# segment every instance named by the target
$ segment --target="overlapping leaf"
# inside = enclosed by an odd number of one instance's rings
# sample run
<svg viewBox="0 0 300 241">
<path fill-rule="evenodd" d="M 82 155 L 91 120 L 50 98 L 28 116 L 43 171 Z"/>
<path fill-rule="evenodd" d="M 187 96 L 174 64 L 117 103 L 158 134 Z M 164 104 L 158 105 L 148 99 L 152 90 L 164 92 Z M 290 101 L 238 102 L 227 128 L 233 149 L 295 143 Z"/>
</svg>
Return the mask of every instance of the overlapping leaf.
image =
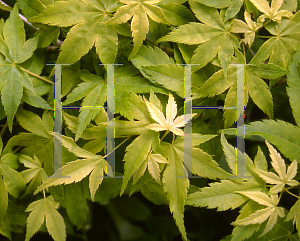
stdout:
<svg viewBox="0 0 300 241">
<path fill-rule="evenodd" d="M 161 1 L 159 0 L 120 0 L 120 2 L 126 5 L 120 7 L 114 15 L 112 19 L 107 24 L 120 24 L 126 22 L 132 18 L 131 23 L 131 28 L 133 39 L 134 47 L 129 57 L 130 59 L 136 54 L 143 43 L 149 30 L 149 23 L 148 16 L 154 21 L 160 23 L 168 23 L 161 8 L 155 5 Z"/>
<path fill-rule="evenodd" d="M 272 63 L 280 66 L 286 69 L 288 68 L 288 64 L 291 59 L 292 55 L 297 49 L 300 43 L 300 36 L 299 32 L 300 26 L 300 12 L 298 11 L 291 19 L 287 19 L 283 20 L 279 23 L 273 22 L 268 23 L 265 27 L 273 36 L 265 42 L 263 44 L 258 51 L 251 61 L 252 64 L 260 63 L 268 59 L 269 59 L 269 63 Z"/>
<path fill-rule="evenodd" d="M 35 155 L 33 159 L 27 155 L 19 154 L 19 162 L 24 164 L 25 167 L 29 168 L 29 169 L 22 171 L 21 174 L 23 177 L 26 183 L 30 183 L 27 188 L 25 193 L 24 196 L 32 192 L 40 185 L 46 180 L 46 176 L 47 176 L 45 171 L 43 168 L 41 163 Z"/>
<path fill-rule="evenodd" d="M 18 14 L 18 8 L 16 4 L 10 16 L 5 23 L 3 27 L 3 38 L 0 34 L 0 55 L 2 55 L 6 58 L 0 58 L 0 79 L 1 99 L 7 118 L 10 131 L 12 130 L 13 119 L 15 115 L 22 98 L 22 94 L 25 89 L 29 90 L 35 95 L 32 81 L 28 74 L 29 71 L 23 67 L 26 60 L 31 58 L 37 46 L 38 40 L 38 36 L 28 40 L 25 42 L 26 37 L 25 35 L 24 24 Z"/>
<path fill-rule="evenodd" d="M 264 18 L 268 18 L 274 21 L 280 22 L 282 17 L 287 17 L 289 18 L 293 16 L 294 15 L 290 12 L 286 10 L 279 10 L 283 2 L 283 0 L 272 0 L 271 4 L 271 8 L 269 5 L 267 1 L 265 0 L 250 0 L 255 6 L 258 10 L 264 13 L 264 14 L 259 17 L 257 21 L 260 22 L 262 22 L 266 19 Z"/>
<path fill-rule="evenodd" d="M 168 163 L 166 159 L 162 156 L 159 154 L 149 154 L 145 161 L 143 161 L 139 168 L 138 168 L 134 174 L 133 179 L 133 184 L 145 173 L 146 169 L 147 168 L 152 177 L 159 183 L 160 183 L 160 173 L 161 171 L 159 166 L 158 163 Z"/>
<path fill-rule="evenodd" d="M 273 228 L 277 220 L 278 216 L 283 217 L 284 217 L 285 213 L 283 208 L 281 207 L 277 207 L 278 202 L 279 200 L 277 195 L 271 195 L 270 197 L 264 193 L 260 192 L 253 192 L 237 191 L 237 193 L 239 193 L 253 200 L 262 205 L 268 206 L 266 207 L 268 208 L 258 210 L 247 217 L 233 222 L 234 225 L 243 225 L 245 226 L 251 224 L 262 223 L 268 219 L 267 225 L 266 226 L 263 232 L 259 237 L 263 236 Z"/>
<path fill-rule="evenodd" d="M 238 19 L 234 19 L 231 27 L 230 31 L 236 33 L 244 33 L 244 39 L 240 40 L 251 47 L 252 43 L 254 42 L 255 36 L 256 31 L 257 31 L 262 27 L 262 23 L 257 23 L 253 21 L 252 22 L 251 16 L 246 10 L 244 13 L 244 16 L 246 23 Z"/>
<path fill-rule="evenodd" d="M 229 33 L 230 23 L 229 21 L 225 21 L 219 14 L 217 9 L 203 5 L 194 1 L 190 1 L 191 8 L 195 14 L 195 15 L 202 23 L 195 23 L 193 22 L 179 27 L 166 36 L 162 37 L 158 42 L 169 41 L 193 45 L 194 44 L 199 44 L 192 58 L 192 64 L 200 64 L 196 69 L 202 68 L 209 62 L 213 60 L 217 56 L 221 66 L 224 70 L 225 77 L 226 75 L 228 66 L 234 53 L 234 48 L 239 48 L 239 43 L 236 37 Z"/>
<path fill-rule="evenodd" d="M 295 180 L 292 180 L 295 176 L 297 173 L 297 162 L 295 159 L 288 168 L 287 172 L 286 170 L 286 166 L 284 161 L 281 157 L 279 153 L 266 141 L 266 143 L 269 149 L 271 159 L 271 163 L 274 169 L 277 173 L 278 175 L 275 174 L 271 172 L 267 172 L 259 169 L 254 169 L 255 172 L 263 179 L 268 183 L 272 184 L 276 184 L 270 190 L 268 194 L 271 195 L 271 194 L 275 194 L 282 191 L 286 184 L 291 186 L 295 186 L 299 185 L 299 182 Z"/>
<path fill-rule="evenodd" d="M 37 188 L 34 193 L 35 194 L 44 189 L 53 186 L 64 184 L 68 184 L 81 181 L 85 177 L 90 174 L 89 182 L 90 194 L 93 201 L 96 192 L 103 179 L 104 173 L 110 174 L 111 172 L 109 171 L 110 167 L 103 158 L 77 146 L 71 137 L 62 136 L 62 143 L 69 151 L 73 153 L 77 156 L 83 158 L 75 161 L 69 162 L 61 168 L 56 171 L 51 178 L 47 179 L 44 183 Z M 65 176 L 67 177 L 62 177 L 62 175 Z"/>
<path fill-rule="evenodd" d="M 114 63 L 118 48 L 118 37 L 116 32 L 112 26 L 103 23 L 109 20 L 109 14 L 113 13 L 120 5 L 117 0 L 111 1 L 106 0 L 101 2 L 93 0 L 82 1 L 76 0 L 70 0 L 68 1 L 57 1 L 52 5 L 47 6 L 45 11 L 36 16 L 30 18 L 30 22 L 37 22 L 47 24 L 53 26 L 65 27 L 69 26 L 73 26 L 69 32 L 66 39 L 61 47 L 61 52 L 56 63 L 72 64 L 76 62 L 84 55 L 95 45 L 97 53 L 101 61 L 106 64 Z"/>
<path fill-rule="evenodd" d="M 28 217 L 27 222 L 26 237 L 25 241 L 29 241 L 32 236 L 36 233 L 44 222 L 45 220 L 47 229 L 49 233 L 55 241 L 61 241 L 66 240 L 66 226 L 63 218 L 57 210 L 60 204 L 54 200 L 53 196 L 49 196 L 49 197 L 35 201 L 30 204 L 25 211 L 27 212 L 31 212 Z"/>
<path fill-rule="evenodd" d="M 97 114 L 99 113 L 100 109 L 99 107 L 103 106 L 106 100 L 107 86 L 105 82 L 101 77 L 87 73 L 82 73 L 80 77 L 84 82 L 80 84 L 68 95 L 66 100 L 62 105 L 67 105 L 76 101 L 80 99 L 84 98 L 81 105 L 82 106 L 87 108 L 80 109 L 78 129 L 77 130 L 75 138 L 75 141 L 77 141 L 89 122 L 94 119 Z"/>
<path fill-rule="evenodd" d="M 247 106 L 248 98 L 248 94 L 252 98 L 253 102 L 263 111 L 271 117 L 273 116 L 273 105 L 272 96 L 270 91 L 266 83 L 262 78 L 273 79 L 278 78 L 286 74 L 288 72 L 286 70 L 274 64 L 255 64 L 251 65 L 244 65 L 244 76 L 245 88 L 244 92 L 245 100 L 245 106 Z M 236 66 L 228 66 L 228 78 L 224 78 L 223 70 L 221 70 L 212 75 L 200 88 L 195 94 L 192 98 L 198 98 L 202 97 L 219 95 L 229 88 L 230 88 L 225 100 L 225 106 L 233 106 L 233 107 L 237 105 L 237 98 L 236 94 L 237 78 Z M 225 122 L 225 127 L 231 126 L 236 120 L 236 110 L 225 110 L 224 114 Z M 246 64 L 242 58 L 238 58 L 239 64 Z M 241 54 L 237 51 L 235 51 L 237 55 Z"/>
<path fill-rule="evenodd" d="M 292 161 L 296 159 L 298 163 L 300 159 L 300 130 L 299 128 L 288 123 L 280 120 L 275 121 L 273 120 L 264 120 L 262 121 L 253 122 L 250 124 L 245 126 L 245 137 L 249 137 L 254 135 L 258 135 L 264 138 L 277 147 L 281 153 Z M 224 134 L 236 135 L 236 128 L 232 129 L 228 129 L 224 130 Z"/>
</svg>

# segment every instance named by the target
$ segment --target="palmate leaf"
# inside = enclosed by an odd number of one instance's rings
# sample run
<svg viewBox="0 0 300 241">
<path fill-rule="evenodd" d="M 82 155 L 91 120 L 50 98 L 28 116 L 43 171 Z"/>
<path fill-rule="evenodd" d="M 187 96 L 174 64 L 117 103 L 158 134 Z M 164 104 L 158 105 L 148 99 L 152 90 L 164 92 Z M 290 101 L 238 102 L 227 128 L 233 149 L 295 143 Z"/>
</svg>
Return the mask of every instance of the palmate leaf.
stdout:
<svg viewBox="0 0 300 241">
<path fill-rule="evenodd" d="M 26 212 L 31 212 L 28 217 L 27 221 L 26 236 L 26 241 L 29 241 L 32 236 L 36 233 L 44 222 L 44 219 L 46 222 L 46 226 L 49 233 L 55 241 L 62 241 L 66 240 L 66 228 L 65 223 L 63 218 L 57 210 L 60 204 L 54 200 L 53 196 L 49 196 L 46 198 L 42 199 L 33 202 L 27 207 Z"/>
<path fill-rule="evenodd" d="M 243 21 L 236 19 L 234 19 L 232 25 L 230 29 L 231 32 L 238 33 L 244 33 L 245 38 L 240 41 L 243 42 L 251 47 L 252 43 L 254 42 L 255 36 L 256 31 L 262 26 L 262 23 L 257 23 L 251 20 L 251 16 L 246 10 L 244 13 L 244 17 L 246 22 L 245 24 Z"/>
<path fill-rule="evenodd" d="M 161 8 L 155 5 L 161 1 L 159 0 L 120 0 L 120 2 L 126 5 L 120 7 L 114 15 L 112 19 L 109 20 L 107 24 L 120 24 L 126 22 L 132 18 L 131 23 L 131 28 L 133 39 L 134 47 L 129 57 L 130 59 L 136 54 L 143 43 L 149 30 L 149 23 L 148 16 L 154 21 L 159 23 L 163 23 L 167 24 L 168 23 Z"/>
<path fill-rule="evenodd" d="M 262 78 L 273 79 L 278 78 L 286 74 L 288 72 L 286 70 L 274 64 L 255 64 L 251 65 L 245 65 L 244 70 L 245 92 L 244 90 L 245 100 L 245 106 L 247 106 L 248 98 L 248 94 L 253 101 L 260 109 L 266 113 L 271 117 L 273 116 L 273 105 L 272 96 L 270 91 L 266 83 Z M 237 104 L 236 91 L 237 75 L 236 71 L 237 67 L 235 66 L 228 66 L 228 78 L 224 78 L 223 71 L 224 70 L 220 70 L 212 75 L 197 91 L 192 98 L 199 98 L 209 96 L 214 96 L 222 93 L 229 88 L 230 88 L 225 100 L 225 106 L 236 106 Z M 225 110 L 224 113 L 225 123 L 225 127 L 231 126 L 236 120 L 236 110 Z M 239 55 L 239 53 L 236 49 L 236 55 Z M 243 64 L 245 64 L 243 59 Z"/>
<path fill-rule="evenodd" d="M 236 37 L 232 35 L 228 31 L 231 25 L 229 21 L 224 21 L 220 15 L 217 9 L 203 5 L 194 1 L 190 1 L 191 9 L 202 23 L 190 23 L 179 27 L 167 35 L 158 40 L 158 42 L 167 41 L 171 41 L 179 43 L 190 44 L 190 45 L 199 44 L 192 58 L 192 64 L 200 64 L 194 69 L 196 70 L 203 67 L 217 56 L 221 66 L 224 70 L 225 77 L 227 74 L 227 69 L 232 57 L 234 53 L 234 48 L 239 48 L 239 43 Z"/>
<path fill-rule="evenodd" d="M 183 127 L 187 122 L 190 119 L 197 114 L 189 114 L 180 116 L 175 119 L 175 117 L 177 114 L 177 105 L 173 97 L 170 93 L 168 102 L 166 106 L 166 119 L 164 116 L 162 112 L 155 106 L 151 103 L 144 99 L 151 116 L 153 120 L 154 120 L 159 123 L 157 124 L 151 124 L 146 127 L 148 128 L 155 131 L 160 131 L 165 130 L 173 132 L 176 135 L 184 136 L 184 132 L 178 127 Z"/>
<path fill-rule="evenodd" d="M 252 236 L 254 232 L 258 231 L 260 228 L 260 224 L 250 224 L 246 226 L 240 225 L 235 226 L 232 233 L 232 237 L 231 241 L 241 241 L 246 239 Z M 242 208 L 239 212 L 240 212 L 239 217 L 238 215 L 237 220 L 240 220 L 248 216 L 254 212 L 257 211 L 263 207 L 263 206 L 252 200 L 249 200 Z"/>
<path fill-rule="evenodd" d="M 103 179 L 104 173 L 108 173 L 107 169 L 110 167 L 102 157 L 89 152 L 83 149 L 76 145 L 72 138 L 64 136 L 62 136 L 62 143 L 69 151 L 73 153 L 77 156 L 86 159 L 79 159 L 75 161 L 69 162 L 61 168 L 57 170 L 54 174 L 36 189 L 34 193 L 35 194 L 44 189 L 53 186 L 64 184 L 68 184 L 81 181 L 84 178 L 91 173 L 89 180 L 89 185 L 91 197 L 93 201 L 96 192 Z M 61 177 L 61 175 L 65 176 L 67 177 Z"/>
<path fill-rule="evenodd" d="M 33 159 L 26 155 L 20 154 L 18 155 L 19 159 L 19 162 L 24 164 L 25 168 L 26 167 L 30 169 L 25 170 L 20 173 L 24 179 L 26 183 L 30 183 L 27 188 L 25 193 L 24 196 L 32 192 L 40 185 L 46 180 L 46 176 L 47 176 L 45 171 L 43 168 L 41 163 L 35 155 Z"/>
<path fill-rule="evenodd" d="M 265 0 L 250 0 L 258 10 L 264 13 L 264 15 L 262 15 L 258 18 L 257 22 L 262 22 L 266 19 L 264 18 L 268 18 L 274 21 L 280 22 L 280 21 L 282 17 L 286 17 L 289 18 L 293 16 L 294 15 L 290 12 L 286 10 L 279 10 L 283 2 L 283 0 L 272 0 L 271 4 L 271 8 L 269 5 L 267 1 Z"/>
<path fill-rule="evenodd" d="M 7 118 L 9 128 L 11 132 L 13 120 L 21 100 L 24 87 L 29 90 L 31 90 L 34 95 L 35 93 L 33 87 L 32 81 L 27 72 L 26 68 L 22 67 L 25 61 L 31 58 L 35 49 L 37 48 L 38 36 L 28 40 L 25 42 L 26 37 L 25 35 L 24 24 L 18 14 L 17 3 L 3 27 L 3 37 L 0 35 L 0 55 L 4 55 L 5 59 L 0 58 L 0 71 L 1 69 L 0 79 L 1 99 Z"/>
<path fill-rule="evenodd" d="M 289 97 L 289 101 L 292 108 L 293 116 L 299 128 L 300 126 L 300 108 L 299 110 L 300 102 L 300 95 L 299 97 L 300 89 L 300 64 L 299 66 L 300 58 L 300 48 L 295 54 L 293 58 L 293 60 L 289 65 L 289 70 L 290 70 L 287 75 L 287 82 L 288 86 L 287 89 L 287 93 Z"/>
<path fill-rule="evenodd" d="M 271 195 L 271 198 L 264 193 L 260 192 L 238 191 L 236 192 L 239 193 L 259 203 L 259 204 L 267 206 L 267 208 L 258 210 L 247 217 L 233 222 L 234 225 L 247 225 L 251 224 L 262 223 L 266 220 L 268 219 L 267 225 L 266 226 L 263 232 L 259 237 L 263 236 L 273 228 L 277 220 L 277 216 L 284 217 L 285 213 L 283 208 L 281 207 L 277 207 L 278 202 L 279 200 L 277 195 Z"/>
<path fill-rule="evenodd" d="M 271 63 L 281 66 L 283 68 L 287 69 L 293 53 L 296 51 L 300 43 L 300 36 L 299 32 L 300 24 L 300 13 L 299 11 L 290 19 L 283 19 L 280 23 L 272 22 L 268 23 L 265 27 L 271 34 L 275 36 L 269 39 L 261 46 L 256 54 L 251 61 L 252 64 L 260 63 L 268 59 L 270 64 Z"/>
<path fill-rule="evenodd" d="M 135 184 L 140 177 L 145 173 L 146 169 L 147 168 L 152 177 L 159 183 L 160 183 L 160 171 L 161 171 L 159 166 L 158 163 L 168 163 L 168 162 L 164 157 L 159 154 L 149 154 L 147 158 L 146 159 L 135 172 L 133 178 L 133 184 Z"/>
<path fill-rule="evenodd" d="M 268 183 L 272 184 L 276 184 L 270 190 L 268 194 L 271 195 L 271 194 L 275 194 L 282 191 L 282 190 L 285 186 L 287 184 L 291 186 L 296 186 L 300 184 L 296 180 L 292 180 L 295 176 L 297 173 L 297 162 L 295 159 L 288 168 L 287 172 L 286 170 L 286 166 L 284 161 L 281 157 L 279 153 L 266 141 L 266 143 L 269 149 L 270 155 L 272 161 L 271 163 L 274 169 L 278 174 L 278 176 L 273 173 L 264 171 L 263 170 L 255 169 L 254 170 L 258 175 Z"/>
<path fill-rule="evenodd" d="M 76 62 L 84 55 L 95 45 L 97 54 L 98 54 L 101 61 L 106 64 L 114 63 L 118 48 L 118 37 L 116 32 L 112 26 L 104 24 L 109 18 L 107 13 L 112 13 L 120 6 L 117 0 L 111 1 L 106 0 L 104 1 L 88 0 L 86 1 L 72 0 L 66 1 L 56 1 L 53 5 L 47 6 L 45 11 L 29 19 L 32 22 L 37 22 L 51 25 L 52 26 L 66 27 L 75 25 L 68 33 L 66 39 L 61 47 L 61 52 L 56 63 L 72 64 Z"/>
</svg>

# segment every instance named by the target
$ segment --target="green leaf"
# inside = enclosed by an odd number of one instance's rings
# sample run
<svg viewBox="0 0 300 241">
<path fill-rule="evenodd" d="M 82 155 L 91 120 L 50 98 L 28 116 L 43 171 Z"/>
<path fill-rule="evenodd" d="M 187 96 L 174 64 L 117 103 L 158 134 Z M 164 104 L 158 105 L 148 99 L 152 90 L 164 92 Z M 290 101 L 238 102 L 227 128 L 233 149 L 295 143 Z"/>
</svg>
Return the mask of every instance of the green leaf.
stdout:
<svg viewBox="0 0 300 241">
<path fill-rule="evenodd" d="M 3 177 L 3 181 L 5 185 L 7 192 L 13 196 L 13 197 L 17 198 L 21 192 L 25 189 L 26 185 L 24 179 L 21 174 L 18 171 L 14 170 L 18 168 L 18 160 L 17 156 L 11 153 L 7 154 L 3 155 L 0 161 L 0 172 Z"/>
<path fill-rule="evenodd" d="M 82 190 L 83 187 L 81 183 L 72 183 L 74 184 L 64 186 L 65 195 L 66 207 L 67 212 L 70 219 L 79 229 L 83 227 L 84 224 L 87 220 L 89 210 L 87 204 L 85 196 L 84 198 L 83 188 Z"/>
<path fill-rule="evenodd" d="M 142 69 L 151 79 L 155 81 L 155 83 L 159 84 L 168 89 L 177 93 L 180 97 L 184 98 L 184 70 L 182 66 L 180 66 L 173 64 L 168 64 L 170 65 L 166 65 L 148 66 L 142 67 Z"/>
<path fill-rule="evenodd" d="M 300 15 L 299 10 L 291 19 L 283 21 L 282 20 L 280 24 L 272 22 L 265 26 L 268 31 L 273 35 L 277 35 L 264 42 L 258 51 L 251 61 L 252 64 L 260 63 L 268 59 L 269 59 L 269 63 L 272 63 L 280 66 L 286 69 L 288 68 L 288 64 L 291 59 L 292 55 L 297 49 L 299 45 L 300 41 L 300 37 L 298 29 L 300 28 L 300 21 L 299 23 Z"/>
<path fill-rule="evenodd" d="M 239 48 L 239 43 L 235 36 L 232 35 L 228 32 L 230 25 L 224 22 L 219 14 L 217 9 L 203 5 L 193 1 L 190 1 L 191 7 L 196 16 L 203 23 L 190 23 L 179 27 L 166 36 L 162 37 L 158 42 L 166 41 L 170 41 L 187 44 L 199 44 L 192 58 L 192 64 L 200 64 L 194 69 L 198 69 L 203 67 L 217 56 L 226 77 L 228 66 L 234 53 L 234 48 Z"/>
<path fill-rule="evenodd" d="M 222 211 L 230 209 L 234 209 L 240 206 L 249 199 L 236 193 L 236 191 L 259 191 L 264 188 L 260 184 L 253 180 L 245 182 L 236 182 L 229 180 L 221 180 L 221 182 L 210 183 L 208 187 L 202 188 L 201 191 L 195 192 L 189 195 L 186 201 L 186 205 L 192 205 L 198 207 L 217 208 L 217 211 Z"/>
<path fill-rule="evenodd" d="M 107 168 L 110 168 L 102 157 L 89 152 L 77 146 L 71 137 L 62 136 L 62 144 L 71 152 L 78 156 L 87 159 L 79 159 L 75 161 L 69 162 L 61 168 L 56 171 L 51 178 L 48 179 L 38 187 L 34 193 L 35 194 L 44 189 L 53 186 L 58 186 L 56 185 L 75 183 L 80 181 L 92 172 L 89 179 L 89 186 L 92 200 L 93 200 L 96 191 L 101 183 L 103 179 L 104 169 L 107 174 Z M 65 178 L 60 176 L 68 176 Z M 94 180 L 98 177 L 98 181 Z"/>
<path fill-rule="evenodd" d="M 217 162 L 213 160 L 211 156 L 199 148 L 192 148 L 192 157 L 190 157 L 192 161 L 190 166 L 186 164 L 186 167 L 193 173 L 199 176 L 203 177 L 207 177 L 211 179 L 222 178 L 227 178 L 231 176 L 231 174 L 226 172 L 221 168 L 219 166 Z M 184 152 L 188 149 L 184 145 L 184 141 L 180 138 L 174 142 L 174 147 L 173 147 L 176 154 L 179 159 L 184 162 L 185 156 L 188 154 Z"/>
<path fill-rule="evenodd" d="M 270 116 L 273 117 L 273 105 L 272 96 L 267 84 L 266 84 L 262 78 L 275 79 L 284 75 L 288 72 L 279 66 L 272 64 L 255 64 L 253 65 L 247 65 L 244 67 L 245 89 L 245 106 L 247 106 L 248 98 L 248 94 L 252 98 L 253 102 L 262 110 Z M 235 107 L 237 103 L 236 96 L 236 84 L 237 79 L 236 66 L 228 66 L 228 78 L 224 78 L 223 69 L 213 74 L 199 89 L 195 91 L 193 98 L 200 98 L 202 97 L 219 95 L 229 88 L 230 88 L 225 100 L 225 106 L 230 105 Z M 226 127 L 231 126 L 237 118 L 232 116 L 236 116 L 236 110 L 225 110 L 224 113 Z"/>
<path fill-rule="evenodd" d="M 170 24 L 175 26 L 179 26 L 191 22 L 195 21 L 195 19 L 191 11 L 183 5 L 174 3 L 170 4 L 164 4 L 158 3 L 158 5 L 162 10 L 163 14 L 164 12 L 165 17 Z"/>
<path fill-rule="evenodd" d="M 137 1 L 139 0 L 129 0 L 131 1 L 123 0 L 119 1 L 127 5 L 122 6 L 117 10 L 112 19 L 108 20 L 108 24 L 120 24 L 126 22 L 132 18 L 131 23 L 131 28 L 134 46 L 133 50 L 129 56 L 130 60 L 134 56 L 135 56 L 139 49 L 142 45 L 144 41 L 149 30 L 149 23 L 148 16 L 154 21 L 160 23 L 168 23 L 161 8 L 155 5 L 161 0 L 148 1 L 146 0 Z"/>
<path fill-rule="evenodd" d="M 178 159 L 176 152 L 173 146 L 167 143 L 163 143 L 164 155 L 168 160 L 169 164 L 167 165 L 163 175 L 163 180 L 162 178 L 163 185 L 163 189 L 167 196 L 169 202 L 169 206 L 171 213 L 172 213 L 176 223 L 182 236 L 183 240 L 187 240 L 186 232 L 185 230 L 183 216 L 184 210 L 185 200 L 187 196 L 187 190 L 189 187 L 189 180 L 187 177 L 183 177 L 184 175 L 184 168 L 182 160 Z M 182 178 L 176 178 L 180 176 Z"/>
<path fill-rule="evenodd" d="M 277 207 L 278 201 L 278 196 L 276 195 L 271 195 L 271 198 L 264 193 L 260 192 L 252 192 L 238 191 L 238 193 L 240 193 L 257 202 L 260 204 L 267 206 L 267 208 L 258 210 L 247 217 L 236 221 L 232 224 L 237 225 L 243 225 L 245 226 L 251 224 L 262 223 L 266 220 L 268 219 L 267 225 L 266 226 L 263 232 L 259 237 L 263 236 L 273 228 L 277 220 L 278 216 L 282 217 L 285 215 L 284 210 L 282 207 Z"/>
<path fill-rule="evenodd" d="M 246 226 L 241 225 L 235 226 L 233 230 L 232 235 L 233 236 L 231 241 L 240 241 L 248 238 L 252 236 L 252 234 L 260 229 L 260 225 L 258 224 L 250 224 Z M 252 211 L 256 211 L 262 208 L 262 205 L 261 205 L 257 203 L 252 200 L 249 200 L 245 205 L 239 212 L 240 212 L 240 214 L 237 218 L 237 220 L 240 220 L 248 216 L 254 212 Z"/>
<path fill-rule="evenodd" d="M 24 164 L 25 167 L 29 168 L 29 169 L 22 171 L 21 174 L 24 179 L 26 183 L 30 183 L 27 188 L 25 193 L 24 196 L 32 192 L 40 185 L 46 180 L 46 176 L 47 176 L 45 171 L 43 168 L 41 163 L 35 155 L 34 154 L 34 159 L 26 155 L 20 154 L 18 155 L 19 159 L 19 162 Z"/>
<path fill-rule="evenodd" d="M 245 126 L 245 138 L 254 135 L 258 135 L 266 139 L 271 143 L 276 146 L 281 153 L 292 161 L 296 159 L 298 163 L 300 159 L 300 151 L 299 153 L 300 145 L 300 129 L 297 127 L 283 121 L 279 120 L 276 121 L 272 120 L 265 120 L 261 121 L 257 121 Z M 225 134 L 236 135 L 236 128 L 223 130 Z"/>
<path fill-rule="evenodd" d="M 100 2 L 90 0 L 85 2 L 77 0 L 73 0 L 66 2 L 57 1 L 52 5 L 47 6 L 45 11 L 36 16 L 30 18 L 30 22 L 37 22 L 62 27 L 73 26 L 68 33 L 67 37 L 63 44 L 58 58 L 57 63 L 65 63 L 72 64 L 76 62 L 84 55 L 95 45 L 97 54 L 98 54 L 101 61 L 106 64 L 113 63 L 114 64 L 118 48 L 118 37 L 116 32 L 112 26 L 104 24 L 108 19 L 107 13 L 112 13 L 119 6 L 115 0 L 106 5 Z"/>
<path fill-rule="evenodd" d="M 127 146 L 125 155 L 123 161 L 125 162 L 124 167 L 125 168 L 124 177 L 121 190 L 121 195 L 123 194 L 128 183 L 130 179 L 134 174 L 140 166 L 146 159 L 150 150 L 152 145 L 154 145 L 152 143 L 158 135 L 159 134 L 152 131 L 150 131 L 146 134 L 143 134 L 137 137 L 132 143 Z"/>
<path fill-rule="evenodd" d="M 300 70 L 299 66 L 300 58 L 300 50 L 298 50 L 295 54 L 292 61 L 289 66 L 289 70 L 290 70 L 287 75 L 287 83 L 288 85 L 287 90 L 287 94 L 288 94 L 291 107 L 292 107 L 293 115 L 298 126 L 299 128 L 300 126 L 300 112 L 299 108 L 300 104 L 300 99 L 299 95 L 300 91 L 300 75 L 299 77 Z"/>
<path fill-rule="evenodd" d="M 300 232 L 300 218 L 299 214 L 300 210 L 300 200 L 298 199 L 297 201 L 292 207 L 287 215 L 285 222 L 286 221 L 293 219 L 296 220 L 296 227 L 298 231 L 298 235 Z"/>
<path fill-rule="evenodd" d="M 36 233 L 44 222 L 44 219 L 46 222 L 46 226 L 49 233 L 55 241 L 61 241 L 66 240 L 66 228 L 64 220 L 60 214 L 56 209 L 59 207 L 59 203 L 54 200 L 53 196 L 50 196 L 44 199 L 41 199 L 30 204 L 25 211 L 27 212 L 31 212 L 28 217 L 27 222 L 26 241 L 29 241 L 32 236 Z"/>
<path fill-rule="evenodd" d="M 1 197 L 0 202 L 0 227 L 5 227 L 4 220 L 5 215 L 7 210 L 8 204 L 8 195 L 5 184 L 1 176 L 0 181 L 0 193 Z"/>
<path fill-rule="evenodd" d="M 212 1 L 208 0 L 195 0 L 198 2 L 207 6 L 218 8 L 225 8 L 230 6 L 231 5 L 231 1 L 229 0 L 216 0 Z"/>
<path fill-rule="evenodd" d="M 86 107 L 98 107 L 103 106 L 106 100 L 106 95 L 107 93 L 106 88 L 107 88 L 106 84 L 101 77 L 91 74 L 84 74 L 82 73 L 80 77 L 85 81 L 80 84 L 68 95 L 66 101 L 62 104 L 65 105 L 74 102 L 82 98 L 84 98 L 82 102 L 81 106 Z M 88 123 L 95 118 L 95 117 L 99 112 L 101 108 L 91 108 L 83 109 L 81 108 L 80 110 L 78 127 L 75 138 L 75 141 L 77 141 L 86 127 Z"/>
<path fill-rule="evenodd" d="M 33 84 L 28 74 L 28 70 L 21 65 L 32 56 L 35 49 L 37 48 L 38 36 L 34 38 L 30 39 L 25 42 L 25 34 L 24 25 L 18 14 L 18 8 L 16 4 L 8 19 L 6 21 L 3 28 L 3 39 L 0 35 L 0 44 L 1 42 L 0 52 L 5 56 L 5 60 L 0 59 L 0 63 L 3 67 L 0 76 L 1 95 L 1 99 L 7 118 L 9 128 L 12 132 L 12 127 L 13 119 L 22 98 L 23 88 L 24 87 L 30 90 L 34 93 Z"/>
<path fill-rule="evenodd" d="M 289 18 L 293 16 L 292 13 L 285 10 L 278 11 L 281 6 L 283 2 L 283 0 L 272 0 L 271 7 L 270 9 L 268 2 L 265 0 L 250 0 L 258 10 L 266 14 L 260 16 L 258 20 L 258 21 L 263 22 L 266 17 L 269 18 L 274 21 L 280 22 L 282 16 L 283 17 L 289 17 Z"/>
</svg>

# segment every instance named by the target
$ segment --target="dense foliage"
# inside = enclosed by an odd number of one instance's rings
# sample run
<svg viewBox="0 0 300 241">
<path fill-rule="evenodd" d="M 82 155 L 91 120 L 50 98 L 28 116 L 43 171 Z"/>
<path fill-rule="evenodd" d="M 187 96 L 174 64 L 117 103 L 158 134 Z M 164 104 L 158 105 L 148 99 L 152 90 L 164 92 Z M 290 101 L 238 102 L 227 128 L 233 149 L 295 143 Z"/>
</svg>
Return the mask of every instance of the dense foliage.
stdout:
<svg viewBox="0 0 300 241">
<path fill-rule="evenodd" d="M 0 87 L 1 92 L 0 111 L 1 128 L 0 137 L 0 239 L 19 240 L 142 240 L 300 240 L 299 172 L 296 164 L 300 161 L 300 43 L 300 3 L 295 0 L 66 0 L 6 0 L 0 3 Z M 185 114 L 185 70 L 190 66 L 192 73 L 192 106 L 237 106 L 237 66 L 232 64 L 244 64 L 245 139 L 246 143 L 245 166 L 245 177 L 235 177 L 238 151 L 235 141 L 237 116 L 241 115 L 233 108 L 215 109 L 193 108 L 192 114 Z M 54 64 L 66 64 L 62 68 L 62 106 L 85 107 L 62 109 L 62 168 L 54 172 Z M 114 66 L 115 134 L 115 178 L 111 178 L 106 145 L 107 112 L 108 64 L 118 64 Z M 183 128 L 189 120 L 192 124 L 192 146 L 189 153 L 192 166 L 184 162 L 186 153 Z M 187 178 L 187 169 L 199 178 Z"/>
</svg>

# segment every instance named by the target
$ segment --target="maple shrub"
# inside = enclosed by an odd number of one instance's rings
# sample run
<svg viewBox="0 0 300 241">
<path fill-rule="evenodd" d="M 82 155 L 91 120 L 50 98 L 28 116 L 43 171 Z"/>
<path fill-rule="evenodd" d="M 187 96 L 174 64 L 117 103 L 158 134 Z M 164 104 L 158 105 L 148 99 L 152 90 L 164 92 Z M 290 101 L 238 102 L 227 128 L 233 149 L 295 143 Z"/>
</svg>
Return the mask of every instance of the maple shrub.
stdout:
<svg viewBox="0 0 300 241">
<path fill-rule="evenodd" d="M 300 2 L 295 0 L 51 0 L 0 0 L 0 88 L 1 92 L 0 111 L 0 240 L 146 240 L 213 240 L 233 241 L 252 240 L 300 240 L 300 175 L 298 169 L 300 156 Z M 244 151 L 236 148 L 237 124 L 240 115 L 244 115 L 245 131 L 245 151 L 241 176 L 237 174 L 237 155 Z M 113 112 L 114 144 L 110 152 L 107 138 L 110 107 Z M 244 96 L 238 96 L 238 75 L 244 74 Z M 58 65 L 62 71 L 61 93 L 55 87 L 54 82 L 59 83 Z M 62 117 L 61 136 L 54 125 Z M 56 166 L 56 153 L 61 154 L 61 167 Z M 191 97 L 187 86 L 191 72 Z M 238 98 L 243 101 L 244 108 L 238 108 Z M 59 103 L 53 96 L 61 96 L 61 109 Z M 63 144 L 57 149 L 57 136 Z M 244 66 L 242 73 L 236 65 Z M 192 138 L 188 146 L 186 137 Z M 192 108 L 187 105 L 192 98 Z M 114 163 L 108 161 L 109 156 Z"/>
</svg>

